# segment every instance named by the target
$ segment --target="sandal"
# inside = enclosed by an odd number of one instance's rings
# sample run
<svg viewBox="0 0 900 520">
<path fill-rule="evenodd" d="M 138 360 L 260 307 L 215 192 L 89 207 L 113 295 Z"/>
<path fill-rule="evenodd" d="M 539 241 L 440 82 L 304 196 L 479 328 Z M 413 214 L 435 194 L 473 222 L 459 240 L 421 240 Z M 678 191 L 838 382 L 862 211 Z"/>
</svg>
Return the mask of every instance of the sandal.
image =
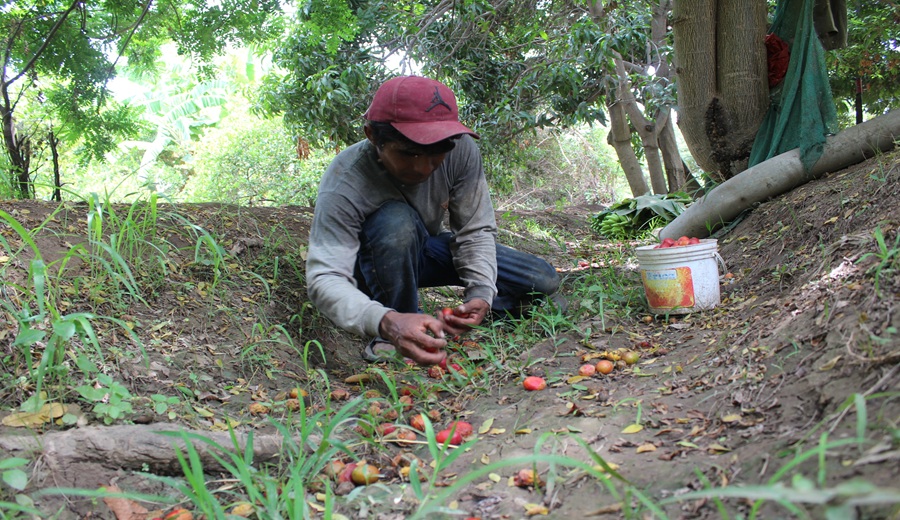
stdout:
<svg viewBox="0 0 900 520">
<path fill-rule="evenodd" d="M 391 343 L 384 339 L 379 337 L 375 337 L 367 344 L 362 354 L 363 359 L 369 363 L 376 363 L 396 360 L 396 350 Z M 375 348 L 378 346 L 387 346 L 391 348 Z"/>
</svg>

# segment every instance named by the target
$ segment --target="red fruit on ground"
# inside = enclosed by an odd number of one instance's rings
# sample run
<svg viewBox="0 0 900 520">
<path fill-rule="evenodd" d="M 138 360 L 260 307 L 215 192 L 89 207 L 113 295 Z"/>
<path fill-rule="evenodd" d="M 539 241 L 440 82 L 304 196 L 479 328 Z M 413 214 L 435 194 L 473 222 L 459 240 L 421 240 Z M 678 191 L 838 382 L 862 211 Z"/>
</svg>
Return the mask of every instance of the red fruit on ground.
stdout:
<svg viewBox="0 0 900 520">
<path fill-rule="evenodd" d="M 445 369 L 438 365 L 434 365 L 429 368 L 427 372 L 429 377 L 436 379 L 442 379 L 445 372 Z"/>
<path fill-rule="evenodd" d="M 611 361 L 607 360 L 599 360 L 595 367 L 597 372 L 605 375 L 610 373 L 614 370 L 614 365 Z"/>
<path fill-rule="evenodd" d="M 377 429 L 378 434 L 382 436 L 392 433 L 396 430 L 396 425 L 389 423 L 383 423 L 378 426 Z"/>
<path fill-rule="evenodd" d="M 473 426 L 469 423 L 464 421 L 454 421 L 446 428 L 451 431 L 455 429 L 456 433 L 459 433 L 462 438 L 467 438 L 473 434 L 474 432 Z"/>
<path fill-rule="evenodd" d="M 442 430 L 436 434 L 436 440 L 439 444 L 443 444 L 449 439 L 450 439 L 449 443 L 452 445 L 460 445 L 463 441 L 462 437 L 458 431 L 450 433 L 452 431 L 448 429 L 446 430 Z"/>
<path fill-rule="evenodd" d="M 595 365 L 591 364 L 585 364 L 579 367 L 578 374 L 585 377 L 589 377 L 594 375 L 596 371 Z"/>
<path fill-rule="evenodd" d="M 344 466 L 338 477 L 338 483 L 347 482 L 352 482 L 352 474 L 356 467 L 358 463 L 349 463 Z"/>
<path fill-rule="evenodd" d="M 546 388 L 546 383 L 544 379 L 538 376 L 528 376 L 523 381 L 523 386 L 525 390 L 532 391 L 537 391 L 542 390 Z"/>
<path fill-rule="evenodd" d="M 425 431 L 425 423 L 422 414 L 416 414 L 410 418 L 409 422 L 411 427 L 417 430 L 421 431 Z"/>
</svg>

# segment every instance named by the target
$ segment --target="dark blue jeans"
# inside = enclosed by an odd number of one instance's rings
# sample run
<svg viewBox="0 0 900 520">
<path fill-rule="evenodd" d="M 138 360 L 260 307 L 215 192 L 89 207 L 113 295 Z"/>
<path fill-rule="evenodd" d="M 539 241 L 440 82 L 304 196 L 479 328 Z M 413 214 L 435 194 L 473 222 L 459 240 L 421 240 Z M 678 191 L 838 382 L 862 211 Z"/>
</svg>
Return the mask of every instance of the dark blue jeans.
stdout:
<svg viewBox="0 0 900 520">
<path fill-rule="evenodd" d="M 386 203 L 365 220 L 360 236 L 360 249 L 357 260 L 355 277 L 361 290 L 375 300 L 399 312 L 412 313 L 419 312 L 418 288 L 448 286 L 462 286 L 461 281 L 453 265 L 450 247 L 451 232 L 430 236 L 417 212 L 407 204 L 398 201 Z M 496 313 L 517 316 L 537 299 L 555 292 L 560 286 L 560 276 L 548 262 L 535 256 L 498 244 L 496 248 L 498 271 L 496 283 L 498 292 L 491 309 Z"/>
</svg>

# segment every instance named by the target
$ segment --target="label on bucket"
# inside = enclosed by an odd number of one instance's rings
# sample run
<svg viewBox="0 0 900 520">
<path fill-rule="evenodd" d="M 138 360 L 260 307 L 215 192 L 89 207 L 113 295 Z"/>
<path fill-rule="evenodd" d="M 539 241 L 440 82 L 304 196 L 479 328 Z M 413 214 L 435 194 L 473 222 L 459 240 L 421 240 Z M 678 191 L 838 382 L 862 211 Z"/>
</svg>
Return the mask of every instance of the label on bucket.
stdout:
<svg viewBox="0 0 900 520">
<path fill-rule="evenodd" d="M 650 308 L 666 309 L 682 307 L 693 307 L 695 302 L 693 281 L 690 267 L 678 267 L 671 269 L 642 271 L 642 279 Z"/>
</svg>

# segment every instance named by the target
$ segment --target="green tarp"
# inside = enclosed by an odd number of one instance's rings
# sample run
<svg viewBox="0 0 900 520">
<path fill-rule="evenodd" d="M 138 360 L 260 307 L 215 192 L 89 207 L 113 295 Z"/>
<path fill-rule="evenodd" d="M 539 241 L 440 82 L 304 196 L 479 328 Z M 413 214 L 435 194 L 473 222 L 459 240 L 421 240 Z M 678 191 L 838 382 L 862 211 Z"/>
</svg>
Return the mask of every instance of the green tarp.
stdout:
<svg viewBox="0 0 900 520">
<path fill-rule="evenodd" d="M 784 80 L 772 90 L 771 104 L 756 137 L 751 152 L 749 166 L 755 165 L 777 155 L 796 148 L 800 148 L 800 159 L 807 171 L 813 166 L 822 154 L 826 136 L 837 131 L 836 112 L 825 66 L 824 55 L 825 51 L 816 31 L 813 17 L 816 0 L 783 0 L 778 4 L 770 32 L 787 42 L 790 49 L 790 59 Z"/>
</svg>

